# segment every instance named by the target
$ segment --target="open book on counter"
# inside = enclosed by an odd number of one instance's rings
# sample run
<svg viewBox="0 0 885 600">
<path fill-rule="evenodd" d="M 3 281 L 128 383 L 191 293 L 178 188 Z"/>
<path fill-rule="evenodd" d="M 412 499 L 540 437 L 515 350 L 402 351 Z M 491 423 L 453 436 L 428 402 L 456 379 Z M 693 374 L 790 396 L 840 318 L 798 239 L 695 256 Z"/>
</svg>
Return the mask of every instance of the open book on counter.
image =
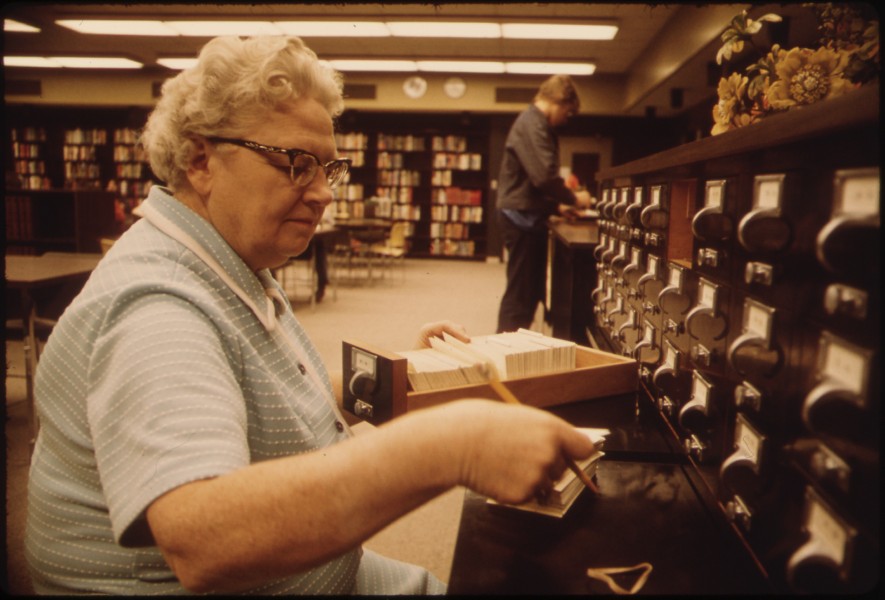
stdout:
<svg viewBox="0 0 885 600">
<path fill-rule="evenodd" d="M 488 503 L 551 516 L 559 518 L 563 517 L 585 488 L 584 484 L 572 470 L 566 469 L 562 476 L 555 484 L 551 492 L 543 502 L 537 499 L 518 505 L 500 504 L 491 499 L 487 499 Z M 577 465 L 591 478 L 595 474 L 599 461 L 604 454 L 602 450 L 606 435 L 610 433 L 608 429 L 588 428 L 576 428 L 588 436 L 596 447 L 596 452 L 582 461 L 576 461 Z"/>
<path fill-rule="evenodd" d="M 504 380 L 574 370 L 576 365 L 576 344 L 571 341 L 558 339 L 525 329 L 512 332 L 473 337 L 469 343 L 465 343 L 447 334 L 442 338 L 431 338 L 431 348 L 397 352 L 408 360 L 407 374 L 410 386 L 415 391 L 421 391 L 469 385 L 489 381 L 489 368 L 497 370 L 497 377 Z"/>
</svg>

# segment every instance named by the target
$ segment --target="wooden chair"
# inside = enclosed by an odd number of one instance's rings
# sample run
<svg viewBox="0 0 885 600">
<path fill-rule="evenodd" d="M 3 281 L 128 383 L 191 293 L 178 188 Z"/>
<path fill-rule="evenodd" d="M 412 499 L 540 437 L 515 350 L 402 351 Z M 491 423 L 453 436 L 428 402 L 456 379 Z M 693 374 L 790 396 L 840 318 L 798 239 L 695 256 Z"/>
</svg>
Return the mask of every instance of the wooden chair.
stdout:
<svg viewBox="0 0 885 600">
<path fill-rule="evenodd" d="M 389 235 L 384 241 L 370 245 L 369 251 L 375 256 L 379 257 L 383 268 L 391 271 L 394 263 L 399 263 L 403 281 L 405 278 L 405 256 L 407 252 L 407 240 L 406 235 L 407 223 L 402 221 L 394 223 L 391 227 Z"/>
</svg>

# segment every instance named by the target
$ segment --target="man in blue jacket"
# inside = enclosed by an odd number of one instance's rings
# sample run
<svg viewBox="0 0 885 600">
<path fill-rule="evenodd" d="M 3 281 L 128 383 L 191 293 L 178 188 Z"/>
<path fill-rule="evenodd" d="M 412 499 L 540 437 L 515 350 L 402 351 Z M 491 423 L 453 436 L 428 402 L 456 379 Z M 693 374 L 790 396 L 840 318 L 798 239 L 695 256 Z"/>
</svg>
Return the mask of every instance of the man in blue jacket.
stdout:
<svg viewBox="0 0 885 600">
<path fill-rule="evenodd" d="M 547 255 L 547 217 L 558 212 L 566 214 L 575 207 L 586 208 L 592 204 L 589 192 L 569 190 L 560 174 L 558 139 L 554 128 L 564 124 L 579 110 L 580 103 L 574 83 L 568 75 L 553 75 L 541 85 L 532 103 L 516 119 L 507 136 L 499 177 L 497 206 L 504 244 L 508 252 L 506 289 L 501 301 L 497 332 L 513 331 L 519 328 L 528 328 L 532 323 L 537 306 L 544 296 Z"/>
</svg>

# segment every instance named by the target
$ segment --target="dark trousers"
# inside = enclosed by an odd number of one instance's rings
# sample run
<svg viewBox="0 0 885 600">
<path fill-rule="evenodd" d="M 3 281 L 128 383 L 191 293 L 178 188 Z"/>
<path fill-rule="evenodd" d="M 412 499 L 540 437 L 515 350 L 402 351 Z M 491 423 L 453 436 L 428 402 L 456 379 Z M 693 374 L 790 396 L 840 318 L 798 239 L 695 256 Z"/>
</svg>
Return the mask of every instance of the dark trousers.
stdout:
<svg viewBox="0 0 885 600">
<path fill-rule="evenodd" d="M 536 227 L 529 230 L 520 229 L 501 213 L 497 212 L 505 248 L 508 252 L 508 259 L 506 268 L 507 282 L 499 311 L 497 333 L 531 327 L 539 301 L 543 301 L 545 295 L 548 236 L 544 218 Z"/>
</svg>

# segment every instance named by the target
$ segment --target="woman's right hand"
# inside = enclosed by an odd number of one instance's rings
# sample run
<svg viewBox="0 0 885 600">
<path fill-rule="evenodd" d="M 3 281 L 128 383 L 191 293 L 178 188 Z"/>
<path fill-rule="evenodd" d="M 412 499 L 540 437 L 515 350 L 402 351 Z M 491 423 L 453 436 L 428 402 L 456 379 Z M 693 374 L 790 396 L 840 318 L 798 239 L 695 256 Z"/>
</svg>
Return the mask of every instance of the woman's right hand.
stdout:
<svg viewBox="0 0 885 600">
<path fill-rule="evenodd" d="M 457 468 L 457 483 L 502 503 L 517 504 L 546 494 L 567 468 L 565 457 L 580 461 L 594 452 L 593 442 L 567 422 L 543 410 L 526 406 L 516 406 L 488 400 L 461 400 L 428 410 L 441 436 L 441 449 L 450 455 Z"/>
</svg>

